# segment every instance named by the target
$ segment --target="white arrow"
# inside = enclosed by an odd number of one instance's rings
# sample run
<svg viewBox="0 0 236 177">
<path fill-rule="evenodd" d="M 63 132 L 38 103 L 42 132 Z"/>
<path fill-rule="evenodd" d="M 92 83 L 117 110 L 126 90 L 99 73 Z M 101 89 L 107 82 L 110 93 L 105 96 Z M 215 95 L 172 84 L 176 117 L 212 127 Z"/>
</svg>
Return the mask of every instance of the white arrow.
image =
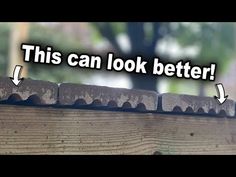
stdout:
<svg viewBox="0 0 236 177">
<path fill-rule="evenodd" d="M 224 84 L 219 83 L 217 84 L 215 84 L 218 94 L 218 98 L 217 96 L 214 96 L 215 99 L 217 99 L 220 105 L 222 104 L 227 100 L 228 96 L 227 94 L 225 97 L 225 91 L 223 85 Z"/>
<path fill-rule="evenodd" d="M 23 79 L 24 78 L 20 78 L 20 74 L 23 67 L 24 66 L 18 65 L 16 65 L 13 72 L 13 77 L 10 77 L 10 78 L 14 84 L 14 85 L 18 86 L 19 84 Z"/>
</svg>

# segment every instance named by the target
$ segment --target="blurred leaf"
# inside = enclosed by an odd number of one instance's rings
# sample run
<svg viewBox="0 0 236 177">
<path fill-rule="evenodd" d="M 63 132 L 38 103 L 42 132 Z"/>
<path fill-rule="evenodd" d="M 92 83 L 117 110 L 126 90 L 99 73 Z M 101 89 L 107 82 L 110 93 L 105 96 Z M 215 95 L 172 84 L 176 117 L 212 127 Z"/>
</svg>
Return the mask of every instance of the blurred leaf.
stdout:
<svg viewBox="0 0 236 177">
<path fill-rule="evenodd" d="M 67 53 L 71 52 L 82 51 L 84 50 L 83 47 L 78 40 L 74 39 L 73 37 L 69 35 L 56 30 L 45 27 L 35 23 L 31 23 L 30 31 L 29 35 L 29 39 L 28 41 L 32 43 L 40 44 L 44 46 L 53 46 L 53 48 L 62 52 L 63 53 Z"/>
</svg>

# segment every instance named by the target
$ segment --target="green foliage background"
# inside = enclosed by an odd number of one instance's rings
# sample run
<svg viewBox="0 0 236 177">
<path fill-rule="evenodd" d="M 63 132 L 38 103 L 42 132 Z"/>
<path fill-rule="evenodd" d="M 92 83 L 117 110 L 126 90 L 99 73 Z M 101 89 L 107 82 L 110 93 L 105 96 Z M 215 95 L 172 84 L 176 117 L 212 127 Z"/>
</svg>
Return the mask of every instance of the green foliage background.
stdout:
<svg viewBox="0 0 236 177">
<path fill-rule="evenodd" d="M 222 75 L 229 67 L 235 56 L 235 46 L 236 32 L 234 23 L 162 23 L 161 31 L 165 31 L 165 36 L 163 40 L 166 38 L 171 38 L 177 41 L 182 47 L 191 46 L 196 46 L 200 47 L 200 54 L 194 58 L 189 58 L 199 65 L 209 64 L 211 62 L 218 63 L 217 71 L 219 75 Z M 49 45 L 55 50 L 61 51 L 66 56 L 69 52 L 79 52 L 77 53 L 87 52 L 82 43 L 78 40 L 67 34 L 60 32 L 60 30 L 51 29 L 36 23 L 31 23 L 28 43 L 40 44 L 43 48 Z M 29 64 L 29 77 L 37 79 L 47 80 L 57 82 L 61 82 L 65 81 L 70 82 L 81 83 L 82 79 L 92 76 L 94 72 L 89 72 L 75 68 L 69 68 L 63 61 L 63 65 L 53 67 L 40 64 Z M 0 23 L 0 75 L 5 75 L 8 61 L 9 40 L 12 23 Z M 92 43 L 96 44 L 104 40 L 104 38 L 96 28 L 100 25 L 104 25 L 104 23 L 90 23 L 91 28 L 93 29 L 92 38 Z M 115 35 L 125 33 L 126 29 L 126 24 L 122 22 L 117 23 L 110 23 Z M 174 92 L 178 90 L 178 86 L 181 82 L 174 79 L 169 80 L 170 86 L 169 90 Z M 145 27 L 147 32 L 147 40 L 151 40 L 152 36 L 151 34 L 152 29 L 148 22 Z"/>
</svg>

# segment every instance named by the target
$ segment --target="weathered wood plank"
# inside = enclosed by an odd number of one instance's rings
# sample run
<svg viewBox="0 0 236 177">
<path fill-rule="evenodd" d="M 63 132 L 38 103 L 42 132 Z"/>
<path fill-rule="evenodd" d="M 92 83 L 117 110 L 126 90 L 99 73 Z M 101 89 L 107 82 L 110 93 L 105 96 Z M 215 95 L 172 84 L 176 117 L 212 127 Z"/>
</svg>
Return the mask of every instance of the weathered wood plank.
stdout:
<svg viewBox="0 0 236 177">
<path fill-rule="evenodd" d="M 157 151 L 163 154 L 236 154 L 236 119 L 204 117 L 195 117 L 185 116 L 141 113 L 114 112 L 71 109 L 39 108 L 20 106 L 12 106 L 0 105 L 0 154 L 152 154 Z"/>
</svg>

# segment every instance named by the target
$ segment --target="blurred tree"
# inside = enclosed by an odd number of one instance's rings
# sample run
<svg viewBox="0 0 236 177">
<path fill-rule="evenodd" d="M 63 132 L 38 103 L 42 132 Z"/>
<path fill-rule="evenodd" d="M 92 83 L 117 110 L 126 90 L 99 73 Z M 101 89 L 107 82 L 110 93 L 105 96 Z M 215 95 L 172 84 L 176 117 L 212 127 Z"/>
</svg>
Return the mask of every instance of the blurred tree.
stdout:
<svg viewBox="0 0 236 177">
<path fill-rule="evenodd" d="M 54 47 L 52 49 L 61 51 L 65 55 L 71 52 L 80 50 L 80 52 L 84 50 L 80 42 L 72 37 L 65 34 L 59 31 L 51 29 L 46 26 L 39 25 L 38 23 L 30 23 L 28 40 L 25 42 L 36 44 L 40 44 L 44 48 L 49 45 Z M 48 80 L 56 82 L 61 82 L 66 81 L 71 82 L 80 83 L 82 77 L 84 76 L 83 73 L 75 69 L 70 69 L 64 64 L 56 67 L 52 67 L 47 65 L 28 63 L 29 67 L 29 77 L 36 79 Z M 10 55 L 8 55 L 12 52 L 9 52 L 11 44 L 12 46 L 17 47 L 14 43 L 10 44 L 11 35 L 11 31 L 15 23 L 0 23 L 0 74 L 7 76 L 7 67 Z M 89 75 L 87 72 L 85 76 Z M 70 77 L 75 75 L 77 77 Z M 20 53 L 20 49 L 18 47 L 19 51 Z"/>
<path fill-rule="evenodd" d="M 22 59 L 23 56 L 21 51 L 19 49 L 20 45 L 28 40 L 29 24 L 29 23 L 24 22 L 20 22 L 12 24 L 10 39 L 9 53 L 7 74 L 8 76 L 12 76 L 15 66 L 16 65 L 20 65 L 24 67 L 24 68 L 21 73 L 21 77 L 27 77 L 28 73 L 28 69 L 27 65 Z"/>
<path fill-rule="evenodd" d="M 198 46 L 200 49 L 198 54 L 196 58 L 192 58 L 194 63 L 200 65 L 209 65 L 209 63 L 217 63 L 217 76 L 221 76 L 220 75 L 227 70 L 229 64 L 233 57 L 235 48 L 235 25 L 232 23 L 174 23 L 175 28 L 170 28 L 171 32 L 169 34 L 178 41 L 181 46 Z M 204 96 L 205 94 L 205 85 L 207 82 L 200 81 L 199 84 L 199 95 Z"/>
<path fill-rule="evenodd" d="M 31 23 L 30 29 L 29 38 L 28 42 L 31 43 L 36 44 L 40 44 L 42 48 L 46 48 L 46 46 L 52 46 L 53 50 L 55 51 L 59 51 L 64 55 L 62 56 L 66 56 L 71 52 L 83 52 L 85 48 L 81 44 L 81 42 L 71 35 L 68 35 L 72 32 L 70 31 L 66 32 L 57 29 L 61 27 L 61 23 L 59 23 L 59 27 L 55 28 L 49 26 L 53 24 L 50 24 L 42 25 L 35 23 Z M 30 65 L 29 69 L 30 73 L 30 77 L 39 79 L 52 81 L 55 82 L 68 82 L 81 83 L 81 78 L 85 75 L 79 70 L 75 68 L 68 68 L 66 62 L 62 62 L 62 64 L 57 66 L 52 67 L 51 65 L 43 65 L 41 64 L 29 63 Z M 88 73 L 84 74 L 86 75 L 86 76 L 90 74 Z M 62 57 L 63 60 L 66 57 Z M 64 26 L 66 25 L 65 23 Z"/>
<path fill-rule="evenodd" d="M 95 27 L 98 29 L 102 36 L 108 40 L 114 48 L 118 55 L 126 56 L 126 58 L 134 58 L 138 55 L 142 55 L 145 59 L 151 60 L 155 57 L 157 45 L 159 41 L 171 38 L 183 47 L 192 46 L 198 46 L 200 49 L 196 58 L 189 58 L 198 65 L 207 65 L 212 62 L 218 63 L 217 74 L 221 74 L 227 67 L 233 53 L 235 40 L 234 35 L 234 25 L 231 23 L 154 23 L 132 22 L 128 22 L 126 23 L 95 23 Z M 152 90 L 156 90 L 156 86 L 158 86 L 157 77 L 134 74 L 130 75 L 134 88 Z M 130 50 L 126 52 L 122 50 L 122 46 L 117 42 L 117 35 L 124 32 L 128 37 L 130 45 Z M 207 82 L 199 82 L 199 94 L 204 96 L 204 84 Z M 158 53 L 158 56 L 163 59 L 163 54 Z"/>
<path fill-rule="evenodd" d="M 158 44 L 162 41 L 166 41 L 170 38 L 178 42 L 178 44 L 184 47 L 193 46 L 197 46 L 201 49 L 196 57 L 189 58 L 199 65 L 207 65 L 211 62 L 214 62 L 218 64 L 217 71 L 217 76 L 225 71 L 232 57 L 235 47 L 235 29 L 233 23 L 160 23 L 156 23 L 130 22 L 128 23 L 92 23 L 98 31 L 90 33 L 96 37 L 92 39 L 99 40 L 106 38 L 112 45 L 117 55 L 126 58 L 134 58 L 138 55 L 142 55 L 144 59 L 149 60 L 153 59 L 154 56 L 158 56 L 162 59 L 165 59 L 164 54 L 160 52 L 156 53 Z M 94 50 L 89 48 L 85 49 L 83 43 L 75 37 L 65 34 L 59 30 L 62 27 L 57 27 L 58 31 L 47 26 L 43 26 L 36 23 L 31 23 L 29 31 L 29 38 L 28 42 L 33 43 L 40 44 L 44 47 L 50 44 L 56 50 L 60 50 L 65 55 L 70 52 L 75 51 L 82 52 Z M 40 79 L 48 79 L 59 82 L 71 78 L 71 82 L 80 82 L 80 77 L 69 77 L 70 75 L 74 75 L 78 70 L 73 71 L 66 69 L 66 66 L 53 67 L 33 64 L 29 69 L 30 77 L 34 77 Z M 6 74 L 6 66 L 8 58 L 10 31 L 11 23 L 0 23 L 0 74 L 2 75 Z M 133 83 L 133 87 L 141 89 L 156 90 L 156 86 L 158 86 L 158 77 L 149 76 L 138 74 L 131 74 L 130 76 Z M 124 50 L 124 45 L 118 40 L 118 38 L 125 35 L 129 40 L 130 46 L 128 50 Z M 206 82 L 200 82 L 200 94 L 204 94 L 204 86 Z M 173 83 L 174 85 L 178 84 L 179 80 L 175 80 Z M 63 24 L 67 27 L 68 27 L 68 24 Z M 86 37 L 87 33 L 83 36 Z M 179 57 L 175 59 L 180 59 Z"/>
<path fill-rule="evenodd" d="M 164 37 L 168 30 L 168 23 L 155 23 L 133 22 L 128 22 L 126 23 L 95 23 L 95 27 L 98 29 L 102 36 L 106 38 L 110 43 L 114 47 L 116 54 L 127 59 L 130 58 L 136 58 L 137 55 L 142 55 L 143 59 L 150 60 L 155 56 L 155 52 L 157 43 L 160 39 Z M 131 80 L 134 88 L 139 89 L 152 90 L 156 90 L 157 84 L 157 77 L 150 74 L 149 76 L 138 74 L 130 74 Z M 121 33 L 125 33 L 128 37 L 130 46 L 130 51 L 123 51 L 121 44 L 118 43 L 117 39 L 117 35 Z"/>
</svg>

